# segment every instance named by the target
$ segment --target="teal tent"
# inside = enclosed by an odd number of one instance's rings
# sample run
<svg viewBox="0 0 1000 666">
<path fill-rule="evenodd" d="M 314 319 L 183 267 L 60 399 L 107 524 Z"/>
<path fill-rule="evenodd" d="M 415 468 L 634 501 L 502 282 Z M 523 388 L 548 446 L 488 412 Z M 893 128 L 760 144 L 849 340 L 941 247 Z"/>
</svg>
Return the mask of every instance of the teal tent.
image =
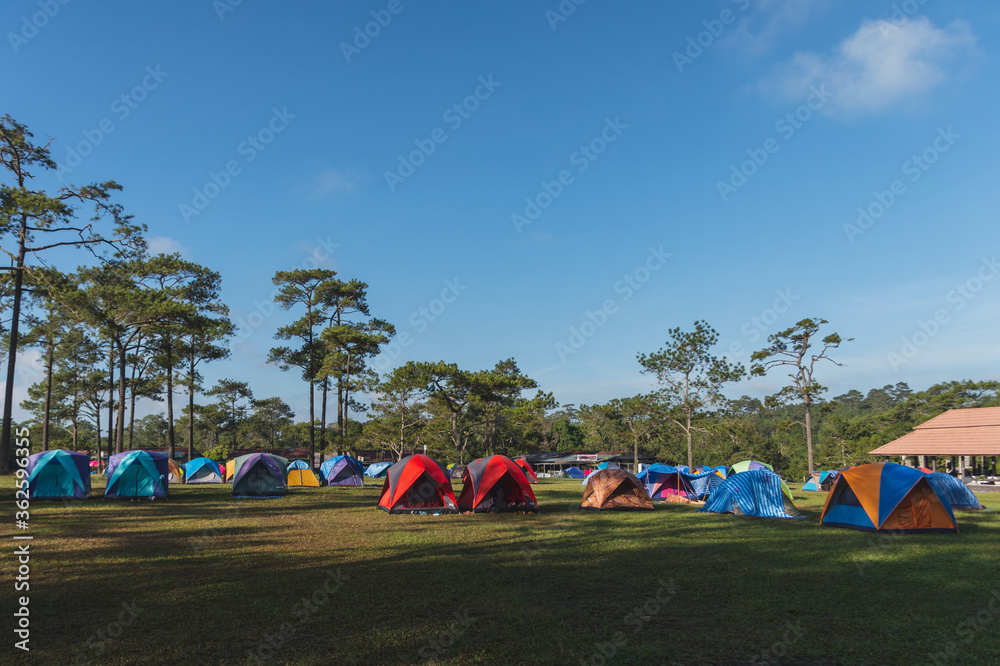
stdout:
<svg viewBox="0 0 1000 666">
<path fill-rule="evenodd" d="M 29 495 L 31 499 L 61 499 L 74 498 L 81 499 L 89 497 L 91 489 L 89 467 L 89 455 L 57 449 L 29 455 L 27 468 L 29 487 Z"/>
</svg>

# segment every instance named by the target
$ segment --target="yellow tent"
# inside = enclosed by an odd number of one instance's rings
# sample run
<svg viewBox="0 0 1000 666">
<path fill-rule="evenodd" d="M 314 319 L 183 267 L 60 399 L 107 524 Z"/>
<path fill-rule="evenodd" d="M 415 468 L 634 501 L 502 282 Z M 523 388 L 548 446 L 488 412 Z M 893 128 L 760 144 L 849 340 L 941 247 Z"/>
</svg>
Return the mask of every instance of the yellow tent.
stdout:
<svg viewBox="0 0 1000 666">
<path fill-rule="evenodd" d="M 231 482 L 235 471 L 235 459 L 227 461 L 225 468 L 225 482 Z"/>
<path fill-rule="evenodd" d="M 296 469 L 289 469 L 287 479 L 287 487 L 300 486 L 319 487 L 320 485 L 316 474 L 310 469 L 294 468 Z"/>
</svg>

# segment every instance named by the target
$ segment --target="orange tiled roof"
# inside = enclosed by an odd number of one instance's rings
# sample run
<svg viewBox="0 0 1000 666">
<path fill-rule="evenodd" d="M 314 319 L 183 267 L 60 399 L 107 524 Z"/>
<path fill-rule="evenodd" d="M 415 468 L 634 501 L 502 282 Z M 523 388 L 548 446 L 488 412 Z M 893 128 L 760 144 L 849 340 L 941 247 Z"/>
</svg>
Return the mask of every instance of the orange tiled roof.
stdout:
<svg viewBox="0 0 1000 666">
<path fill-rule="evenodd" d="M 983 407 L 985 408 L 953 409 L 939 415 L 916 427 L 912 432 L 869 452 L 872 455 L 888 456 L 895 455 L 1000 455 L 1000 407 Z"/>
</svg>

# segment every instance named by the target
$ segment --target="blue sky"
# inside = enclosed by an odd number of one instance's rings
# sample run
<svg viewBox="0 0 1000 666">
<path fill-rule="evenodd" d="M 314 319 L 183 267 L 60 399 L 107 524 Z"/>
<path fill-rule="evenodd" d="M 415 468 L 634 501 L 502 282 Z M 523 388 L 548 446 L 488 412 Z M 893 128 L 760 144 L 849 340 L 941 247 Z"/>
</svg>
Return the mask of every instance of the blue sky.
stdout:
<svg viewBox="0 0 1000 666">
<path fill-rule="evenodd" d="M 819 376 L 832 395 L 904 381 L 919 389 L 941 380 L 1000 377 L 998 246 L 998 8 L 992 2 L 853 2 L 748 0 L 689 3 L 532 2 L 432 3 L 412 0 L 283 4 L 227 0 L 167 3 L 11 1 L 0 7 L 0 97 L 5 111 L 46 138 L 63 170 L 38 182 L 48 188 L 113 178 L 125 188 L 118 200 L 148 228 L 154 250 L 176 251 L 223 274 L 223 298 L 241 329 L 230 360 L 206 367 L 208 382 L 225 377 L 247 379 L 258 397 L 279 395 L 305 416 L 307 396 L 299 377 L 264 363 L 276 329 L 292 318 L 270 304 L 274 271 L 317 264 L 368 282 L 372 313 L 396 324 L 402 342 L 378 359 L 382 370 L 409 360 L 446 360 L 476 370 L 510 357 L 562 403 L 590 403 L 649 390 L 634 356 L 660 348 L 670 328 L 705 319 L 721 334 L 718 352 L 746 364 L 768 335 L 809 316 L 830 320 L 828 329 L 855 338 Z M 730 394 L 766 395 L 784 383 L 778 374 L 733 386 Z M 19 385 L 39 379 L 28 354 Z"/>
</svg>

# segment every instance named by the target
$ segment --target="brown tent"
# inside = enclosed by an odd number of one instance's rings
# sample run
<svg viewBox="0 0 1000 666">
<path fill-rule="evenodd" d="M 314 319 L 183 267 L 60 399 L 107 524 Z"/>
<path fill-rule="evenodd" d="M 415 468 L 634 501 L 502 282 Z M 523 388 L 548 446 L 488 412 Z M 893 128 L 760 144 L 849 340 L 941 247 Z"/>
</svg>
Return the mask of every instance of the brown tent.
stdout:
<svg viewBox="0 0 1000 666">
<path fill-rule="evenodd" d="M 622 469 L 603 469 L 592 473 L 588 478 L 580 508 L 599 510 L 646 509 L 652 510 L 654 507 L 652 501 L 640 481 L 633 475 Z"/>
</svg>

